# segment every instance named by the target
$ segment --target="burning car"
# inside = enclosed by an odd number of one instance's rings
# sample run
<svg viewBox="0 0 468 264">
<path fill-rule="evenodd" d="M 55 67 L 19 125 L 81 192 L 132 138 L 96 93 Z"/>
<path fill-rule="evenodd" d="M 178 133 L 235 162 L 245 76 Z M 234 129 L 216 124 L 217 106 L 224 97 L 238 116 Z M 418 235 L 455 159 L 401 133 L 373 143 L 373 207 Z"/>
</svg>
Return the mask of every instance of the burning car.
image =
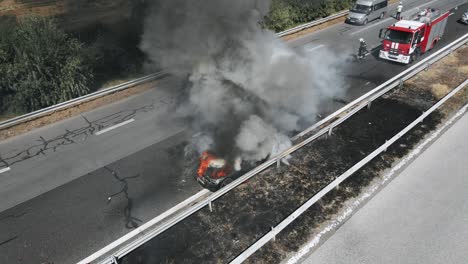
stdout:
<svg viewBox="0 0 468 264">
<path fill-rule="evenodd" d="M 206 151 L 202 153 L 199 159 L 199 166 L 197 172 L 196 179 L 203 187 L 212 191 L 216 191 L 232 182 L 247 171 L 241 168 L 242 161 L 240 157 L 235 158 L 231 163 L 227 160 L 216 156 L 215 154 L 210 151 Z"/>
</svg>

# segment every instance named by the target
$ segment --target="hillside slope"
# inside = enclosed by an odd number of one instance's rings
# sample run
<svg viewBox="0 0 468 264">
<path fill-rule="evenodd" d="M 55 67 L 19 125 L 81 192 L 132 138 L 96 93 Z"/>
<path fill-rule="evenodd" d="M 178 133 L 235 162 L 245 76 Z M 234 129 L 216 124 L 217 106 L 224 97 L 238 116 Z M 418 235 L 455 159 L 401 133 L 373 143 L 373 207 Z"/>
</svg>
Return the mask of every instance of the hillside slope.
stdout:
<svg viewBox="0 0 468 264">
<path fill-rule="evenodd" d="M 91 1 L 87 0 L 0 0 L 0 17 L 14 17 L 19 18 L 30 15 L 51 16 L 56 17 L 61 26 L 69 30 L 77 29 L 98 23 L 105 24 L 114 24 L 131 17 L 135 5 L 145 1 L 133 0 L 95 0 Z"/>
</svg>

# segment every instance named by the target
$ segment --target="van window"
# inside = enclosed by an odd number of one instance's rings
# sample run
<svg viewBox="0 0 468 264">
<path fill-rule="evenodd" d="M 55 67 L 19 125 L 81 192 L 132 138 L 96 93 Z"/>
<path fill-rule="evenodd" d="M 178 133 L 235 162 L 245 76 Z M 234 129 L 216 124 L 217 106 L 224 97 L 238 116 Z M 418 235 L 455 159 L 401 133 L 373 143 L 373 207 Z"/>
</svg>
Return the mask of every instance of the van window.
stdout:
<svg viewBox="0 0 468 264">
<path fill-rule="evenodd" d="M 381 2 L 375 5 L 373 10 L 375 10 L 373 11 L 381 9 L 387 6 L 387 1 L 383 1 L 385 2 Z"/>
<path fill-rule="evenodd" d="M 366 14 L 366 13 L 371 11 L 373 9 L 369 6 L 361 5 L 360 4 L 356 4 L 351 10 L 351 12 L 357 13 L 361 13 Z"/>
</svg>

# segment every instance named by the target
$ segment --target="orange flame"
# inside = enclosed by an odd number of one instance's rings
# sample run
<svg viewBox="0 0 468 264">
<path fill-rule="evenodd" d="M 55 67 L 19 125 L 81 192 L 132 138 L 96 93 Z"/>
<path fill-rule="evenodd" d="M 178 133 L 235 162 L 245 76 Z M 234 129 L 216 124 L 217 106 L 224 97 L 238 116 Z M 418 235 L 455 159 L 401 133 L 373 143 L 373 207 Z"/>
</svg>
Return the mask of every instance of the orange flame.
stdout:
<svg viewBox="0 0 468 264">
<path fill-rule="evenodd" d="M 198 177 L 202 177 L 206 172 L 208 168 L 211 161 L 211 160 L 215 159 L 213 158 L 215 157 L 208 152 L 207 151 L 203 152 L 200 158 L 199 157 L 200 162 L 198 170 Z"/>
<path fill-rule="evenodd" d="M 206 150 L 205 152 L 203 152 L 199 160 L 201 160 L 200 161 L 198 169 L 198 177 L 203 177 L 207 172 L 210 167 L 210 165 L 211 161 L 217 159 L 217 157 Z M 230 170 L 231 172 L 230 166 L 226 165 L 222 168 L 218 168 L 214 169 L 210 176 L 215 179 L 225 177 L 229 174 Z"/>
</svg>

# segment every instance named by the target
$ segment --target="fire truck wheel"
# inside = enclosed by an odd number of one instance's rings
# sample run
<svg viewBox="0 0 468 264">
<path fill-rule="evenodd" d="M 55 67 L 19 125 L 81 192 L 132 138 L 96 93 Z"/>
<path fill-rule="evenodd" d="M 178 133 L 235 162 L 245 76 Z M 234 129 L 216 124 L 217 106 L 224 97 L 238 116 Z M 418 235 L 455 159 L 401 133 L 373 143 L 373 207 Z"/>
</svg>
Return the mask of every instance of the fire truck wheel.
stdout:
<svg viewBox="0 0 468 264">
<path fill-rule="evenodd" d="M 410 63 L 412 63 L 419 57 L 421 53 L 420 48 L 417 48 L 410 57 Z"/>
</svg>

